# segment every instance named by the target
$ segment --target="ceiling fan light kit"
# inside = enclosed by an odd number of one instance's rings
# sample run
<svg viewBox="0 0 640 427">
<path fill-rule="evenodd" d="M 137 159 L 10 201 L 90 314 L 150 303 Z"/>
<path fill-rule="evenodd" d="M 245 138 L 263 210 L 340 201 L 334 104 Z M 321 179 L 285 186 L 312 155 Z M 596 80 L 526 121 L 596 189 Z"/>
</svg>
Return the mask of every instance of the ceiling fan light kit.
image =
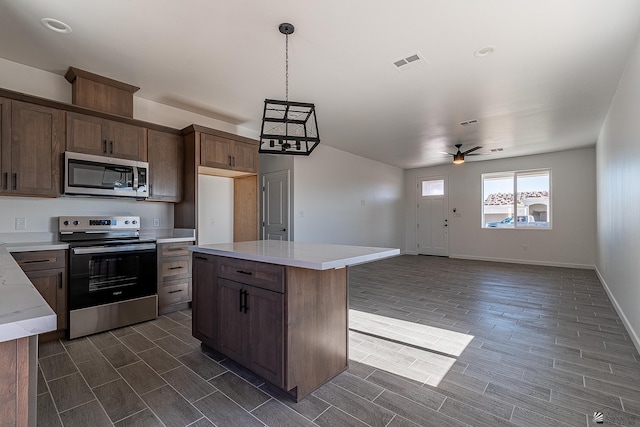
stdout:
<svg viewBox="0 0 640 427">
<path fill-rule="evenodd" d="M 482 148 L 481 146 L 477 146 L 467 150 L 463 152 L 461 150 L 462 144 L 455 144 L 456 149 L 457 147 L 457 152 L 455 153 L 446 153 L 448 154 L 452 156 L 453 156 L 453 163 L 456 164 L 461 164 L 465 162 L 465 156 L 468 155 L 476 155 L 471 153 L 477 150 Z"/>
<path fill-rule="evenodd" d="M 259 153 L 298 155 L 309 155 L 320 142 L 315 110 L 315 104 L 289 101 L 288 96 L 288 36 L 294 32 L 294 25 L 287 23 L 282 23 L 279 27 L 280 33 L 284 34 L 286 39 L 286 63 L 285 100 L 265 99 L 260 139 Z"/>
</svg>

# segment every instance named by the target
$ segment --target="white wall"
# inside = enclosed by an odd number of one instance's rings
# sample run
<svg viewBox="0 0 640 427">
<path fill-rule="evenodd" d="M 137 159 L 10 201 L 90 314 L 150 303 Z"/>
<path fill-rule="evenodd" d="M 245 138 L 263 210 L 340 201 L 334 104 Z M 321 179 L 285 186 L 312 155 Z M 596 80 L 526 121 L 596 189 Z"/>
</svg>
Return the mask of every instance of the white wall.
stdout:
<svg viewBox="0 0 640 427">
<path fill-rule="evenodd" d="M 631 55 L 597 143 L 598 198 L 597 209 L 598 214 L 597 233 L 598 250 L 596 264 L 597 271 L 621 317 L 635 342 L 636 348 L 640 348 L 640 309 L 640 210 L 640 122 L 638 115 L 640 108 L 640 39 Z"/>
<path fill-rule="evenodd" d="M 451 257 L 590 268 L 595 265 L 596 193 L 595 148 L 577 150 L 497 160 L 492 160 L 409 170 L 405 173 L 406 247 L 408 253 L 416 253 L 416 227 L 417 181 L 419 177 L 447 174 L 449 178 L 449 248 Z M 482 202 L 481 173 L 534 169 L 552 168 L 552 230 L 483 229 L 481 217 Z M 451 211 L 454 207 L 461 216 L 453 217 Z"/>
<path fill-rule="evenodd" d="M 199 175 L 198 180 L 198 223 L 197 238 L 198 244 L 228 243 L 233 241 L 233 196 L 234 192 L 233 179 L 221 177 L 203 175 Z"/>
<path fill-rule="evenodd" d="M 293 192 L 293 212 L 292 221 L 295 225 L 295 241 L 403 248 L 404 227 L 403 220 L 403 169 L 380 163 L 320 144 L 309 157 L 294 157 L 295 168 L 293 178 L 295 185 Z"/>
</svg>

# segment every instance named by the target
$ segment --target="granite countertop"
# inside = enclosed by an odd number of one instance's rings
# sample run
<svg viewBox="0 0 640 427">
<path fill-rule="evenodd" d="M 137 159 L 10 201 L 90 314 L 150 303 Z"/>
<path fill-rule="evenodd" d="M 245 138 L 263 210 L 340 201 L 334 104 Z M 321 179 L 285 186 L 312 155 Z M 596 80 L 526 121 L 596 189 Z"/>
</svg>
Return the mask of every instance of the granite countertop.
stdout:
<svg viewBox="0 0 640 427">
<path fill-rule="evenodd" d="M 9 252 L 6 244 L 0 243 L 0 342 L 21 338 L 56 330 L 57 316 L 35 288 Z"/>
<path fill-rule="evenodd" d="M 241 242 L 194 246 L 189 247 L 190 251 L 241 259 L 319 270 L 333 269 L 389 257 L 401 254 L 400 250 L 395 248 L 388 248 L 324 244 L 268 240 L 258 241 Z"/>
</svg>

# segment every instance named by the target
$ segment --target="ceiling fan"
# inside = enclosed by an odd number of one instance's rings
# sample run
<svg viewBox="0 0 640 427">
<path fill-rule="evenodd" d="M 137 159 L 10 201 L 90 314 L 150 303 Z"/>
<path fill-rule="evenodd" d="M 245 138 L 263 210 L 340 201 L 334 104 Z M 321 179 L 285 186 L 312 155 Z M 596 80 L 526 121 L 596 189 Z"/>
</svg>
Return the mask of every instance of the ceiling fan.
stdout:
<svg viewBox="0 0 640 427">
<path fill-rule="evenodd" d="M 466 154 L 467 155 L 476 155 L 479 153 L 470 154 L 473 152 L 477 150 L 482 148 L 481 146 L 477 146 L 467 150 L 463 152 L 461 150 L 462 144 L 455 144 L 456 149 L 457 147 L 457 152 L 455 153 L 444 153 L 443 151 L 443 154 L 447 154 L 453 156 L 453 163 L 456 164 L 460 164 L 464 163 Z"/>
</svg>

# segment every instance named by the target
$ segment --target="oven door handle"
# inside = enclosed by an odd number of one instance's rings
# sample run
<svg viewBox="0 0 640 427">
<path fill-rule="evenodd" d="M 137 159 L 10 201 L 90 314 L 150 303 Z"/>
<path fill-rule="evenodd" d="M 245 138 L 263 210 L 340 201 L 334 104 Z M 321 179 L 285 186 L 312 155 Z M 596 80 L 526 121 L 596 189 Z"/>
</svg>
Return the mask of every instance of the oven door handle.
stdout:
<svg viewBox="0 0 640 427">
<path fill-rule="evenodd" d="M 83 247 L 73 248 L 73 254 L 101 254 L 106 253 L 127 252 L 147 250 L 156 249 L 156 243 L 146 243 L 144 244 L 121 245 L 119 246 L 103 246 Z"/>
</svg>

